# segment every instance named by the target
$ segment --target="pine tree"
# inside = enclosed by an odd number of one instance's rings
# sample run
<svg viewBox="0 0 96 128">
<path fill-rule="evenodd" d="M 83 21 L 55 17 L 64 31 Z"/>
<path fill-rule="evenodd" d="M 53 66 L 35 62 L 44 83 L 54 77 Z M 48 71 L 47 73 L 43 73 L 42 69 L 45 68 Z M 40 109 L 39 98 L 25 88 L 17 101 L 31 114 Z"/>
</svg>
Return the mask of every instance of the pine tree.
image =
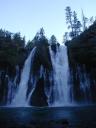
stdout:
<svg viewBox="0 0 96 128">
<path fill-rule="evenodd" d="M 68 32 L 65 32 L 64 36 L 63 37 L 63 43 L 65 44 L 68 40 Z"/>
<path fill-rule="evenodd" d="M 80 34 L 81 30 L 81 26 L 82 26 L 80 21 L 79 21 L 77 17 L 77 14 L 74 10 L 73 15 L 73 25 L 74 37 L 78 36 Z"/>
<path fill-rule="evenodd" d="M 84 32 L 87 28 L 87 26 L 88 18 L 86 17 L 85 16 L 83 12 L 83 9 L 82 12 L 82 24 L 83 30 Z"/>
<path fill-rule="evenodd" d="M 49 44 L 57 44 L 57 40 L 55 36 L 53 35 L 52 35 L 49 42 L 51 43 Z"/>
<path fill-rule="evenodd" d="M 73 28 L 72 16 L 72 12 L 70 7 L 68 5 L 65 10 L 66 10 L 66 22 L 68 25 L 68 29 L 71 29 L 71 33 L 72 39 L 74 37 Z"/>
<path fill-rule="evenodd" d="M 70 33 L 69 31 L 69 35 L 72 39 L 73 38 L 77 36 L 81 33 L 81 26 L 82 26 L 80 21 L 79 21 L 77 17 L 77 13 L 74 11 L 72 12 L 70 7 L 68 7 L 70 6 L 66 7 L 65 11 L 66 9 L 66 22 L 68 25 L 68 29 L 71 29 Z M 66 36 L 66 35 L 65 34 L 65 36 Z"/>
</svg>

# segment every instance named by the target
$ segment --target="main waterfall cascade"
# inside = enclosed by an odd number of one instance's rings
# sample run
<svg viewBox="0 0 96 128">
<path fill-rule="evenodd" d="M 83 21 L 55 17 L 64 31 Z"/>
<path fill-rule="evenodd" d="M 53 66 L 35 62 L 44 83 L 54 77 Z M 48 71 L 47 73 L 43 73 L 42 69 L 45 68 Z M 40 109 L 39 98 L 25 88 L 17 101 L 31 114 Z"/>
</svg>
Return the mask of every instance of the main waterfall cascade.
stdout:
<svg viewBox="0 0 96 128">
<path fill-rule="evenodd" d="M 68 78 L 69 74 L 68 61 L 67 52 L 67 48 L 61 45 L 61 46 L 58 47 L 57 45 L 57 51 L 55 54 L 54 51 L 51 50 L 51 47 L 50 49 L 50 53 L 52 62 L 53 70 L 53 77 L 54 81 L 53 92 L 53 104 L 52 102 L 51 106 L 64 106 L 69 104 L 70 102 L 70 86 L 68 84 Z"/>
<path fill-rule="evenodd" d="M 49 50 L 51 58 L 53 70 L 50 74 L 49 83 L 50 83 L 49 87 L 46 83 L 46 73 L 44 67 L 41 65 L 39 73 L 39 77 L 37 74 L 37 77 L 32 76 L 31 80 L 32 84 L 32 89 L 29 94 L 27 98 L 26 98 L 28 86 L 28 81 L 30 76 L 30 72 L 32 64 L 33 59 L 34 61 L 34 57 L 36 49 L 35 47 L 31 52 L 29 56 L 25 62 L 22 72 L 21 77 L 21 79 L 18 90 L 13 100 L 12 101 L 11 105 L 14 106 L 28 106 L 33 92 L 34 92 L 36 84 L 37 79 L 38 81 L 38 76 L 40 79 L 43 75 L 45 83 L 44 88 L 45 94 L 47 98 L 48 106 L 63 106 L 69 103 L 70 102 L 69 93 L 69 89 L 70 89 L 67 82 L 68 82 L 68 63 L 66 47 L 62 46 L 58 46 L 60 47 L 57 47 L 57 51 L 55 54 L 54 51 L 49 46 Z M 52 84 L 52 78 L 54 82 Z"/>
<path fill-rule="evenodd" d="M 28 85 L 29 76 L 30 76 L 31 62 L 34 58 L 35 50 L 36 52 L 36 47 L 34 47 L 29 56 L 25 62 L 21 76 L 21 79 L 17 93 L 12 102 L 11 105 L 16 106 L 28 106 L 28 103 L 26 97 Z"/>
</svg>

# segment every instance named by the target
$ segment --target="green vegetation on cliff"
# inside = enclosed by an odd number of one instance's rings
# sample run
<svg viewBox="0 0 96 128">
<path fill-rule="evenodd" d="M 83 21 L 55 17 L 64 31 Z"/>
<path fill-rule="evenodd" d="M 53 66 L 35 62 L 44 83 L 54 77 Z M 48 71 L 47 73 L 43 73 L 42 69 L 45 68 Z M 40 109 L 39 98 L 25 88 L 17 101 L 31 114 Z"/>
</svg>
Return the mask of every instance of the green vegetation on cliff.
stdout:
<svg viewBox="0 0 96 128">
<path fill-rule="evenodd" d="M 25 48 L 25 40 L 24 36 L 23 39 L 20 35 L 20 33 L 16 33 L 14 34 L 8 31 L 7 31 L 0 29 L 0 66 L 5 66 L 3 65 L 12 66 L 16 66 L 18 64 L 23 63 L 20 61 L 24 61 L 23 59 Z"/>
<path fill-rule="evenodd" d="M 76 62 L 81 63 L 83 63 L 95 65 L 96 61 L 96 23 L 95 23 L 92 25 L 78 36 L 75 38 L 74 38 L 70 41 L 66 42 L 66 44 L 68 47 L 70 52 L 68 53 L 70 54 L 69 57 L 74 58 Z"/>
</svg>

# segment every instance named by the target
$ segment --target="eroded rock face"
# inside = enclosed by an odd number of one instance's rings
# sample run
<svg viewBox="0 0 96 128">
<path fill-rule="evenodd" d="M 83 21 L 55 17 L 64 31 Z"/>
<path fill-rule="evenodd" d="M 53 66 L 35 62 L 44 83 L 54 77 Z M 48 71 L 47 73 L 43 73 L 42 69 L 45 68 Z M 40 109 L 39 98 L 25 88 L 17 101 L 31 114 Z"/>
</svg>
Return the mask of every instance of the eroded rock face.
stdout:
<svg viewBox="0 0 96 128">
<path fill-rule="evenodd" d="M 47 99 L 47 98 L 44 91 L 44 78 L 42 77 L 43 78 L 39 78 L 36 84 L 36 88 L 33 93 L 31 97 L 30 105 L 31 104 L 33 106 L 48 106 Z"/>
<path fill-rule="evenodd" d="M 47 100 L 47 99 L 44 89 L 46 84 L 48 84 L 48 86 L 52 86 L 50 85 L 50 81 L 49 77 L 50 73 L 52 70 L 52 65 L 50 56 L 49 51 L 48 45 L 41 43 L 43 44 L 38 44 L 37 49 L 36 47 L 36 52 L 34 56 L 33 64 L 32 64 L 30 77 L 29 84 L 29 90 L 28 88 L 29 92 L 30 92 L 32 84 L 31 81 L 31 79 L 35 79 L 34 80 L 36 79 L 35 87 L 36 87 L 31 97 L 30 105 L 31 104 L 33 106 L 46 106 L 48 105 Z M 49 85 L 48 83 L 49 81 Z M 44 69 L 41 69 L 42 68 Z M 41 71 L 42 70 L 44 71 Z"/>
</svg>

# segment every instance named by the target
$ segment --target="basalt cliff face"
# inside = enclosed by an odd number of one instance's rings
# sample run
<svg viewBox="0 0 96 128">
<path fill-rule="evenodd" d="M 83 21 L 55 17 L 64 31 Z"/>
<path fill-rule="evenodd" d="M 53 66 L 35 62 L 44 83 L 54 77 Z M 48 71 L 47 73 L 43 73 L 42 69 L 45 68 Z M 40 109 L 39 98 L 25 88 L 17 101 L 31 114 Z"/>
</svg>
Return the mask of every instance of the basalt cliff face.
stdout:
<svg viewBox="0 0 96 128">
<path fill-rule="evenodd" d="M 34 106 L 46 106 L 48 105 L 47 100 L 47 96 L 45 94 L 45 89 L 44 91 L 45 85 L 50 87 L 51 86 L 50 83 L 50 75 L 52 71 L 52 66 L 49 50 L 49 45 L 44 42 L 40 43 L 39 43 L 36 48 L 36 51 L 34 57 L 33 63 L 31 67 L 30 80 L 29 78 L 28 90 L 29 90 L 28 92 L 29 94 L 32 86 L 32 80 L 33 78 L 36 83 L 35 84 L 35 89 L 31 97 L 30 104 Z"/>
<path fill-rule="evenodd" d="M 79 36 L 68 42 L 66 44 L 68 48 L 68 52 L 70 72 L 70 81 L 73 87 L 73 90 L 74 92 L 72 97 L 77 101 L 81 101 L 82 103 L 82 100 L 92 102 L 96 102 L 96 23 L 95 23 L 86 30 Z"/>
</svg>

